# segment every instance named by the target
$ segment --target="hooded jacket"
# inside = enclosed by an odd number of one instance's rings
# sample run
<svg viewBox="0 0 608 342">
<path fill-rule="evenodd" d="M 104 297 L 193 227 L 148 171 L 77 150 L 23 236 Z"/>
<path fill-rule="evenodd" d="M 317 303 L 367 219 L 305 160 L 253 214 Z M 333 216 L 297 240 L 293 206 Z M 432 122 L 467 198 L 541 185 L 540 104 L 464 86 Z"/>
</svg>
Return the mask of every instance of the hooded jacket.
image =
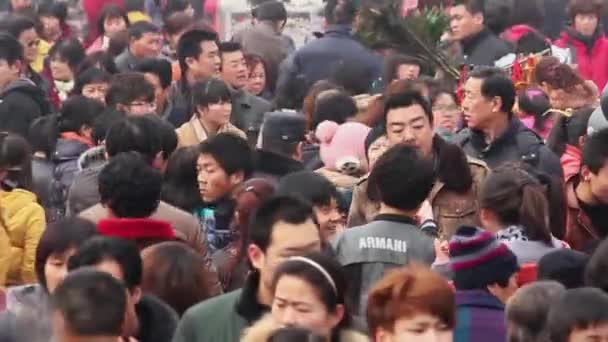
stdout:
<svg viewBox="0 0 608 342">
<path fill-rule="evenodd" d="M 12 285 L 18 285 L 32 283 L 36 282 L 37 279 L 34 267 L 35 261 L 36 249 L 41 236 L 45 227 L 45 213 L 43 208 L 37 203 L 35 194 L 26 190 L 20 189 L 15 189 L 11 191 L 0 191 L 0 214 L 7 230 L 10 241 L 11 249 L 11 263 L 7 279 L 7 284 Z"/>
<path fill-rule="evenodd" d="M 555 45 L 562 48 L 568 48 L 575 51 L 575 62 L 577 65 L 577 69 L 583 79 L 591 80 L 596 84 L 599 89 L 603 89 L 608 81 L 608 64 L 604 61 L 608 60 L 608 39 L 599 30 L 591 37 L 585 37 L 580 34 L 571 28 L 567 28 L 562 33 L 559 40 L 555 41 Z"/>
<path fill-rule="evenodd" d="M 27 138 L 30 124 L 38 117 L 48 114 L 50 110 L 49 105 L 45 98 L 46 94 L 30 80 L 26 78 L 21 78 L 9 84 L 9 85 L 0 91 L 0 131 L 7 131 L 19 134 Z"/>
</svg>

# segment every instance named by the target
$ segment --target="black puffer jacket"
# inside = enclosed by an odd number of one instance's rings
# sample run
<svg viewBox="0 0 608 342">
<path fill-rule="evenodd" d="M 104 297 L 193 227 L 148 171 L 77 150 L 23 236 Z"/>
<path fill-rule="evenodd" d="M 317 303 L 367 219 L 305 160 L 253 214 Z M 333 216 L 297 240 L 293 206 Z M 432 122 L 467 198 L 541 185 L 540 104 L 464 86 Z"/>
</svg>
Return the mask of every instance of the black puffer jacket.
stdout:
<svg viewBox="0 0 608 342">
<path fill-rule="evenodd" d="M 0 92 L 0 131 L 7 131 L 20 134 L 25 137 L 27 136 L 30 124 L 37 118 L 50 112 L 50 107 L 45 97 L 45 93 L 30 80 L 25 78 L 21 78 L 11 83 Z"/>
</svg>

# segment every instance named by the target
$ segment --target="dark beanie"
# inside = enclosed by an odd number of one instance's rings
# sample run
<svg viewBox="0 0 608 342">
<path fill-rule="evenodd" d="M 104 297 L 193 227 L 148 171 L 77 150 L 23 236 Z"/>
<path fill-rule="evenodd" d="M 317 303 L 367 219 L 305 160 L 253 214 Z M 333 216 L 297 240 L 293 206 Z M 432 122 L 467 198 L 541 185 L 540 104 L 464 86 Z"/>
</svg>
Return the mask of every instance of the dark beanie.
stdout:
<svg viewBox="0 0 608 342">
<path fill-rule="evenodd" d="M 460 290 L 479 289 L 484 289 L 488 286 L 507 279 L 519 270 L 517 259 L 511 250 L 504 244 L 497 240 L 494 234 L 490 232 L 476 227 L 468 226 L 460 226 L 450 240 L 449 244 L 450 262 L 453 273 L 453 279 L 455 287 Z"/>
<path fill-rule="evenodd" d="M 584 274 L 585 268 L 589 259 L 589 255 L 572 249 L 558 249 L 558 250 L 548 253 L 541 258 L 538 263 L 538 280 L 553 280 L 559 282 L 568 289 L 578 288 L 584 286 Z"/>
<path fill-rule="evenodd" d="M 285 7 L 283 3 L 279 1 L 266 1 L 253 9 L 252 13 L 254 17 L 258 20 L 262 20 L 279 21 L 287 19 L 287 12 Z"/>
</svg>

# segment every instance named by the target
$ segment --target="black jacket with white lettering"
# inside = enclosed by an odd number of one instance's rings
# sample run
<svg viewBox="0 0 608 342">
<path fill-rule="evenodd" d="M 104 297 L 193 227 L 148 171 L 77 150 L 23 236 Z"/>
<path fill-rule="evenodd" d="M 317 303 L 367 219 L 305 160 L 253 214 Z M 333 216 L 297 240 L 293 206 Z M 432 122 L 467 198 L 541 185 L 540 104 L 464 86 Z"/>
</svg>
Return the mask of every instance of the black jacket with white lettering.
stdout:
<svg viewBox="0 0 608 342">
<path fill-rule="evenodd" d="M 365 225 L 351 228 L 336 237 L 332 244 L 337 259 L 345 270 L 348 278 L 350 303 L 357 316 L 365 317 L 368 289 L 390 269 L 403 266 L 413 262 L 417 262 L 431 265 L 435 258 L 433 240 L 419 229 L 414 220 L 408 217 L 396 215 L 380 214 L 371 222 Z"/>
</svg>

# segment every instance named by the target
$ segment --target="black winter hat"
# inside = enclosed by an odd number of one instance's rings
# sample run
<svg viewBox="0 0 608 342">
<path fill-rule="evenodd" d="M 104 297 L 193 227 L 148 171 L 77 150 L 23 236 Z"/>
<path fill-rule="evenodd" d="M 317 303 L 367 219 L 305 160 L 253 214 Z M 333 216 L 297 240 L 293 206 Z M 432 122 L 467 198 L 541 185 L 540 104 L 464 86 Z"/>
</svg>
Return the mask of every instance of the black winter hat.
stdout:
<svg viewBox="0 0 608 342">
<path fill-rule="evenodd" d="M 568 289 L 578 288 L 584 286 L 584 274 L 585 268 L 589 259 L 589 255 L 575 250 L 563 248 L 549 253 L 545 255 L 539 260 L 537 274 L 538 280 L 552 280 L 557 281 L 563 285 Z"/>
<path fill-rule="evenodd" d="M 252 16 L 258 20 L 262 20 L 279 21 L 287 19 L 287 12 L 285 7 L 283 3 L 279 1 L 267 1 L 252 9 Z"/>
</svg>

